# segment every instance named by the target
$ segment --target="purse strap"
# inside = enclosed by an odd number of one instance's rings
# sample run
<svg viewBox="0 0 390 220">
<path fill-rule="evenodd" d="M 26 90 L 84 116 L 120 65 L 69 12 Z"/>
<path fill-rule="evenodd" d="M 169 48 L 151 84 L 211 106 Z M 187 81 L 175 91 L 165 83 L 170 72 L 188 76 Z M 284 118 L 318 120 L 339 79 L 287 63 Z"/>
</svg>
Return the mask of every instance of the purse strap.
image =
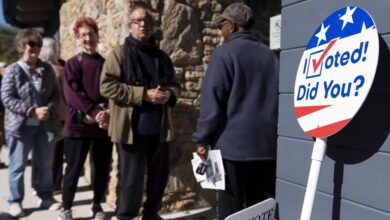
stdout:
<svg viewBox="0 0 390 220">
<path fill-rule="evenodd" d="M 29 84 L 30 84 L 33 89 L 34 98 L 38 103 L 39 106 L 43 106 L 41 105 L 43 104 L 41 99 L 40 94 L 37 89 L 33 82 L 33 80 L 31 76 L 31 72 L 27 69 L 25 67 L 22 62 L 22 61 L 19 60 L 17 63 L 20 67 L 22 71 L 26 76 L 28 79 Z"/>
</svg>

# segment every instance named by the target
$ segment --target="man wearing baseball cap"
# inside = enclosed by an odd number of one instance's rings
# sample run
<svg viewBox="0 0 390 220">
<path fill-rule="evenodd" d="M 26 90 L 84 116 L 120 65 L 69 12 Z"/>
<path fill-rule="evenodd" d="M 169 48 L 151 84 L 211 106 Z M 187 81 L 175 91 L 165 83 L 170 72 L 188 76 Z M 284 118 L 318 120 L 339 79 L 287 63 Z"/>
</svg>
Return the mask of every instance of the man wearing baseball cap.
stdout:
<svg viewBox="0 0 390 220">
<path fill-rule="evenodd" d="M 233 3 L 227 7 L 217 20 L 217 26 L 221 30 L 224 43 L 213 51 L 201 90 L 200 114 L 196 131 L 192 137 L 198 155 L 203 159 L 207 158 L 207 146 L 221 150 L 226 176 L 225 190 L 217 190 L 217 219 L 224 219 L 229 215 L 266 199 L 266 192 L 273 191 L 275 186 L 277 123 L 278 88 L 278 70 L 279 64 L 276 55 L 266 46 L 254 37 L 248 30 L 254 23 L 252 11 L 248 6 L 242 3 Z"/>
<path fill-rule="evenodd" d="M 236 24 L 236 25 L 245 29 L 249 29 L 252 26 L 254 22 L 253 18 L 252 11 L 248 6 L 242 3 L 233 3 L 227 7 L 219 17 L 216 22 L 219 29 L 221 29 L 223 25 L 224 24 L 228 22 L 232 22 Z"/>
</svg>

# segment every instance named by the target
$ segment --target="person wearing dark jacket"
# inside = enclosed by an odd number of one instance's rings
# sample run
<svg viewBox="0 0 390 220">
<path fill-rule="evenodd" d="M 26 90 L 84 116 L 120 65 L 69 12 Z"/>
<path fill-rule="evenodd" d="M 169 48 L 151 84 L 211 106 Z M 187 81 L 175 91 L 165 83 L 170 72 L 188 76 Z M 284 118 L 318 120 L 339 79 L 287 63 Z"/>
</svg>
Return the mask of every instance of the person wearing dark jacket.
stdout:
<svg viewBox="0 0 390 220">
<path fill-rule="evenodd" d="M 248 30 L 253 23 L 252 12 L 248 6 L 242 3 L 234 3 L 227 7 L 217 21 L 217 25 L 221 30 L 224 43 L 213 51 L 201 90 L 200 114 L 196 130 L 192 138 L 199 156 L 204 159 L 207 157 L 207 145 L 221 150 L 226 176 L 226 189 L 217 191 L 217 213 L 218 219 L 225 219 L 228 215 L 266 199 L 266 191 L 274 188 L 276 162 L 277 120 L 278 88 L 278 61 L 276 55 L 262 43 L 257 40 Z"/>
<path fill-rule="evenodd" d="M 157 214 L 162 206 L 162 199 L 169 175 L 169 142 L 173 140 L 172 125 L 170 114 L 171 108 L 176 104 L 176 98 L 174 86 L 174 72 L 171 60 L 165 53 L 156 46 L 151 35 L 153 30 L 152 18 L 145 5 L 137 4 L 130 9 L 129 24 L 130 35 L 125 40 L 124 45 L 114 48 L 105 62 L 101 77 L 100 93 L 109 99 L 110 113 L 111 118 L 108 129 L 112 141 L 118 144 L 119 148 L 120 180 L 121 192 L 116 213 L 118 220 L 132 219 L 138 215 L 142 200 L 145 173 L 147 174 L 146 187 L 146 199 L 143 206 L 143 220 L 156 220 L 163 219 Z"/>
<path fill-rule="evenodd" d="M 1 101 L 0 104 L 0 153 L 2 148 L 5 144 L 5 140 L 4 123 L 4 107 Z M 1 81 L 3 76 L 4 76 L 7 65 L 7 63 L 5 62 L 0 62 L 0 83 Z M 5 163 L 0 160 L 0 168 L 4 168 L 6 166 Z"/>
<path fill-rule="evenodd" d="M 58 219 L 63 220 L 69 220 L 73 219 L 71 209 L 77 187 L 78 180 L 88 153 L 91 147 L 91 157 L 94 165 L 93 194 L 92 214 L 95 220 L 105 219 L 105 214 L 100 204 L 102 201 L 106 191 L 108 183 L 110 166 L 112 158 L 112 144 L 108 136 L 106 128 L 108 124 L 109 118 L 108 101 L 99 92 L 99 84 L 101 71 L 105 60 L 97 51 L 98 35 L 98 28 L 96 23 L 92 18 L 86 17 L 82 17 L 77 20 L 74 26 L 73 30 L 78 42 L 81 46 L 82 52 L 67 60 L 64 70 L 63 88 L 64 96 L 67 105 L 65 116 L 64 127 L 62 133 L 65 138 L 64 143 L 64 147 L 65 159 L 67 164 L 63 181 L 63 191 L 62 195 L 63 207 Z"/>
</svg>

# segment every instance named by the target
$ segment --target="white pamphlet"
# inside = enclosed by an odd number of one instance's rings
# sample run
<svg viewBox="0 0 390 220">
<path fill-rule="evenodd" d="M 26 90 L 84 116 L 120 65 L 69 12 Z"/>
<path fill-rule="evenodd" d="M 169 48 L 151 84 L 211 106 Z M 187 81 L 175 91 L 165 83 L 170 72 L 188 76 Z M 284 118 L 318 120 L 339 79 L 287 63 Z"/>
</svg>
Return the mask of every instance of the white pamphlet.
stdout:
<svg viewBox="0 0 390 220">
<path fill-rule="evenodd" d="M 194 159 L 191 160 L 194 175 L 197 181 L 200 182 L 202 188 L 208 189 L 212 189 L 225 190 L 225 173 L 221 154 L 220 150 L 209 150 L 207 159 L 204 162 L 194 151 L 193 156 Z M 203 174 L 197 172 L 202 163 L 206 168 Z"/>
</svg>

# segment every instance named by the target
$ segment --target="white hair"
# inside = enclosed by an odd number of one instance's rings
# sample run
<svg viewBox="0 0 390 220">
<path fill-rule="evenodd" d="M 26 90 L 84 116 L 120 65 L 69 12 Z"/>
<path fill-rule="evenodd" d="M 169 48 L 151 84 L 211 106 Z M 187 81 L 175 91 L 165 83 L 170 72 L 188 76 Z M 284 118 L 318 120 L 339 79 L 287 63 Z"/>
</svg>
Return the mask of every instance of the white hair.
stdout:
<svg viewBox="0 0 390 220">
<path fill-rule="evenodd" d="M 0 68 L 3 68 L 7 66 L 7 63 L 2 61 L 0 63 Z"/>
<path fill-rule="evenodd" d="M 146 11 L 147 16 L 152 20 L 151 11 L 147 4 L 143 2 L 138 2 L 128 8 L 128 9 L 125 16 L 126 16 L 126 21 L 127 25 L 130 25 L 132 21 L 131 18 L 135 10 L 142 9 Z"/>
<path fill-rule="evenodd" d="M 57 42 L 57 41 L 52 38 L 48 37 L 44 37 L 46 38 L 43 38 L 41 52 L 40 51 L 39 57 L 42 61 L 47 62 L 51 64 L 58 64 L 59 56 L 59 46 Z"/>
</svg>

